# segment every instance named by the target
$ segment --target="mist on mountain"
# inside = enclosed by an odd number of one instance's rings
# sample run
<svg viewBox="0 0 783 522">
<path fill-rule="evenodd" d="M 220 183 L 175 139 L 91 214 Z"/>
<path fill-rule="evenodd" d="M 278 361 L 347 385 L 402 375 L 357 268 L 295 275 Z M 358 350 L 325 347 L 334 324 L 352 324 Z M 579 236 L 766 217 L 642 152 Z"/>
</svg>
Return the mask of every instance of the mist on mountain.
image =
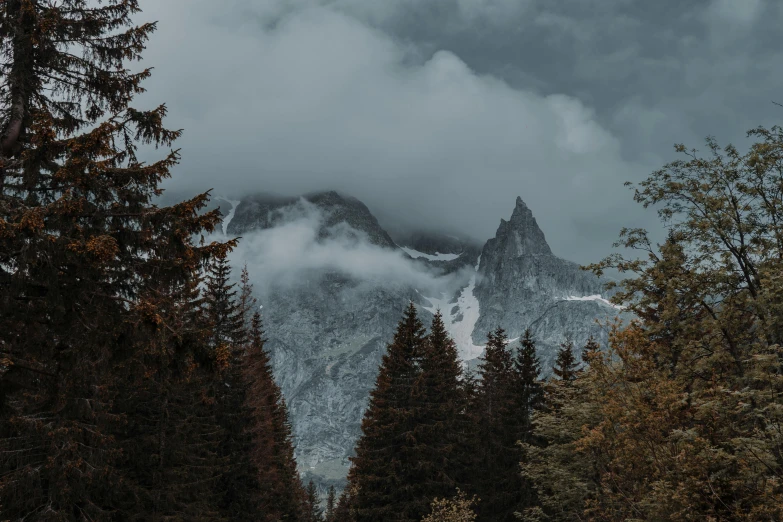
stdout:
<svg viewBox="0 0 783 522">
<path fill-rule="evenodd" d="M 278 290 L 314 282 L 325 273 L 340 275 L 374 285 L 387 286 L 401 285 L 412 286 L 426 295 L 456 290 L 467 278 L 466 269 L 449 272 L 413 258 L 395 245 L 380 245 L 372 240 L 366 230 L 359 229 L 344 221 L 329 223 L 329 210 L 321 208 L 303 197 L 292 203 L 272 211 L 268 228 L 252 229 L 241 233 L 242 240 L 230 256 L 233 266 L 247 266 L 260 293 L 265 294 L 273 288 Z"/>
</svg>

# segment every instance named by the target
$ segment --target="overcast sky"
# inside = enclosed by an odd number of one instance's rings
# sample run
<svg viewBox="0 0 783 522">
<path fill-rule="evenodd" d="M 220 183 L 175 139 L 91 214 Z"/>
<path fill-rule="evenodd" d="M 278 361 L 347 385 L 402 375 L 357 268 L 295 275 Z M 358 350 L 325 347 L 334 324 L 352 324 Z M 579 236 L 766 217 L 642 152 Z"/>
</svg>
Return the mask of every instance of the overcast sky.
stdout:
<svg viewBox="0 0 783 522">
<path fill-rule="evenodd" d="M 770 102 L 783 100 L 783 48 L 779 36 L 783 18 L 783 2 L 771 0 L 332 0 L 142 0 L 143 19 L 159 21 L 159 28 L 149 44 L 144 64 L 156 67 L 140 104 L 167 103 L 170 110 L 169 126 L 186 130 L 179 144 L 184 158 L 170 187 L 198 191 L 214 187 L 217 194 L 234 195 L 262 191 L 290 194 L 333 188 L 361 198 L 382 220 L 456 229 L 483 240 L 493 236 L 501 217 L 509 217 L 517 194 L 531 207 L 556 254 L 582 263 L 604 257 L 621 226 L 652 225 L 655 216 L 636 207 L 622 182 L 638 180 L 674 158 L 673 143 L 702 147 L 705 135 L 742 145 L 748 128 L 782 122 L 783 110 Z"/>
</svg>

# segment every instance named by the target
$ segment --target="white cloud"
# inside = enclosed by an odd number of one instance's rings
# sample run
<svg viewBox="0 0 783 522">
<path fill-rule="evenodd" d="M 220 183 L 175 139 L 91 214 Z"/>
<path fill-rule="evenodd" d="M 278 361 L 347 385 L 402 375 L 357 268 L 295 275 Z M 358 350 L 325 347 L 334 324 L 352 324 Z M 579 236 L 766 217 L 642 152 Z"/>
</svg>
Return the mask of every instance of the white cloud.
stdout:
<svg viewBox="0 0 783 522">
<path fill-rule="evenodd" d="M 297 203 L 277 211 L 274 227 L 244 234 L 239 246 L 230 255 L 233 266 L 241 266 L 246 263 L 256 287 L 262 294 L 273 287 L 296 285 L 309 281 L 326 273 L 336 273 L 353 278 L 358 281 L 369 282 L 379 285 L 383 284 L 412 286 L 426 292 L 450 291 L 466 281 L 469 268 L 464 272 L 445 276 L 430 269 L 424 264 L 406 257 L 402 250 L 392 250 L 371 244 L 363 233 L 343 223 L 324 230 L 324 215 L 320 209 L 301 198 Z"/>
</svg>

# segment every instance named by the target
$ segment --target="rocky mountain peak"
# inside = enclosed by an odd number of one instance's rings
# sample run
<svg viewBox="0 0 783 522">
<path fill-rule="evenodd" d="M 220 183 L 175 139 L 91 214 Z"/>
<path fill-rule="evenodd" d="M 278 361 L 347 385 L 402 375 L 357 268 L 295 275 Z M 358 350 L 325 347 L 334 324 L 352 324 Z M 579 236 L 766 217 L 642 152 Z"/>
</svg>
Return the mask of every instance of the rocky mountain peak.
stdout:
<svg viewBox="0 0 783 522">
<path fill-rule="evenodd" d="M 517 257 L 527 255 L 552 255 L 552 252 L 532 212 L 523 201 L 521 197 L 517 197 L 515 207 L 509 221 L 501 219 L 501 223 L 497 231 L 495 241 L 495 248 L 503 252 L 503 257 Z"/>
<path fill-rule="evenodd" d="M 581 270 L 577 264 L 556 257 L 552 252 L 532 212 L 521 198 L 517 198 L 514 210 L 509 221 L 502 220 L 495 237 L 487 241 L 482 251 L 479 280 L 474 292 L 481 305 L 481 314 L 472 338 L 479 343 L 484 333 L 501 325 L 512 338 L 519 336 L 528 327 L 532 327 L 544 315 L 544 311 L 563 303 L 570 307 L 590 308 L 584 313 L 588 316 L 594 312 L 595 303 L 571 305 L 567 299 L 601 295 L 604 283 L 592 274 Z M 579 314 L 570 312 L 574 319 Z"/>
<path fill-rule="evenodd" d="M 343 224 L 358 232 L 363 233 L 371 244 L 394 250 L 397 246 L 363 202 L 353 197 L 341 194 L 335 191 L 323 191 L 304 195 L 300 197 L 318 208 L 322 215 L 322 222 L 318 237 L 325 238 L 330 235 L 330 230 Z M 250 231 L 271 228 L 280 224 L 281 210 L 297 204 L 299 197 L 282 197 L 265 194 L 258 194 L 243 198 L 236 208 L 232 219 L 227 227 L 227 233 L 237 235 L 244 234 Z"/>
</svg>

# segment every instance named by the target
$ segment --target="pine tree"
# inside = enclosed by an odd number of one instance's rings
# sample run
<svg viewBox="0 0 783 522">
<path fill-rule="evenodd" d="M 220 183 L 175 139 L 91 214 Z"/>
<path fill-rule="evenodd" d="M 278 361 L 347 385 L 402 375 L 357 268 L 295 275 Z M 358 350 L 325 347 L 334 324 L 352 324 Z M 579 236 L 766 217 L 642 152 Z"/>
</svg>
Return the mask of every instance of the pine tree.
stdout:
<svg viewBox="0 0 783 522">
<path fill-rule="evenodd" d="M 231 269 L 224 256 L 218 256 L 208 265 L 204 299 L 205 319 L 210 328 L 210 346 L 215 352 L 219 372 L 214 391 L 218 421 L 222 430 L 219 454 L 226 462 L 225 470 L 216 489 L 222 493 L 221 510 L 230 520 L 258 520 L 261 494 L 257 471 L 248 457 L 252 447 L 252 438 L 249 433 L 252 411 L 247 405 L 250 384 L 242 374 L 252 326 L 247 320 L 250 309 L 255 302 L 247 268 L 243 267 L 238 294 L 234 284 L 230 282 Z"/>
<path fill-rule="evenodd" d="M 316 486 L 315 485 L 312 480 L 310 480 L 305 491 L 306 495 L 305 500 L 305 522 L 321 522 L 323 519 L 322 514 L 322 510 L 320 509 Z"/>
<path fill-rule="evenodd" d="M 522 443 L 532 443 L 534 437 L 532 419 L 534 412 L 542 408 L 544 400 L 543 386 L 540 380 L 541 367 L 536 352 L 535 342 L 529 329 L 526 329 L 520 341 L 520 346 L 514 360 L 515 379 L 514 392 L 515 402 L 513 407 L 516 432 L 516 440 Z M 521 489 L 521 498 L 517 510 L 522 511 L 535 505 L 537 501 L 533 486 L 528 480 L 524 480 Z"/>
<path fill-rule="evenodd" d="M 325 522 L 335 522 L 336 496 L 336 492 L 333 485 L 329 487 L 327 496 L 326 505 L 325 518 Z"/>
<path fill-rule="evenodd" d="M 479 520 L 494 521 L 515 520 L 514 514 L 521 500 L 522 482 L 518 467 L 520 452 L 518 445 L 519 428 L 515 403 L 517 399 L 516 378 L 513 358 L 505 331 L 500 327 L 488 334 L 487 343 L 479 367 L 480 379 L 477 384 L 476 396 L 471 408 L 477 430 L 474 444 L 477 460 L 474 471 L 475 479 L 474 489 L 481 500 L 477 509 Z"/>
<path fill-rule="evenodd" d="M 461 489 L 471 493 L 479 491 L 482 473 L 477 473 L 483 464 L 484 452 L 482 438 L 483 428 L 480 423 L 479 392 L 480 379 L 478 378 L 476 370 L 470 371 L 466 369 L 463 373 L 462 380 L 460 384 L 464 402 L 464 408 L 459 418 L 458 432 L 461 440 L 458 446 L 458 458 L 461 469 L 457 475 L 457 481 Z"/>
<path fill-rule="evenodd" d="M 240 290 L 238 304 L 238 311 L 241 317 L 243 325 L 248 332 L 251 326 L 252 318 L 257 300 L 253 295 L 253 286 L 251 282 L 246 262 L 243 266 L 240 277 Z M 247 343 L 250 334 L 246 334 L 242 340 Z"/>
<path fill-rule="evenodd" d="M 119 511 L 129 516 L 157 521 L 177 517 L 205 520 L 218 519 L 220 495 L 217 485 L 226 468 L 226 459 L 221 457 L 218 450 L 223 433 L 217 416 L 215 390 L 217 361 L 207 342 L 210 331 L 200 312 L 202 299 L 198 288 L 199 280 L 194 277 L 180 286 L 159 286 L 144 298 L 145 305 L 154 308 L 154 315 L 141 318 L 132 325 L 144 357 L 132 358 L 122 362 L 120 377 L 132 384 L 115 399 L 115 408 L 126 419 L 125 428 L 120 433 L 124 458 L 122 464 L 126 480 L 139 488 Z"/>
<path fill-rule="evenodd" d="M 399 324 L 392 343 L 387 347 L 362 425 L 362 435 L 357 443 L 356 456 L 352 458 L 353 465 L 349 473 L 349 489 L 356 493 L 350 499 L 351 514 L 357 522 L 371 521 L 380 522 L 389 520 L 402 521 L 416 521 L 420 507 L 419 497 L 411 490 L 411 484 L 415 482 L 415 468 L 410 458 L 417 444 L 414 438 L 416 415 L 412 395 L 416 382 L 420 375 L 419 362 L 425 341 L 424 328 L 417 315 L 415 306 L 411 302 Z"/>
<path fill-rule="evenodd" d="M 291 430 L 286 405 L 279 387 L 275 383 L 269 358 L 265 350 L 260 314 L 256 311 L 252 317 L 246 358 L 242 368 L 242 375 L 247 388 L 245 405 L 250 417 L 248 432 L 251 438 L 251 450 L 249 459 L 254 467 L 261 490 L 258 504 L 265 521 L 273 522 L 279 520 L 299 521 L 304 519 L 305 492 L 297 472 Z"/>
<path fill-rule="evenodd" d="M 448 335 L 440 311 L 436 311 L 432 321 L 430 331 L 422 345 L 419 360 L 420 373 L 412 391 L 412 398 L 415 418 L 412 438 L 416 444 L 409 455 L 407 465 L 416 470 L 407 486 L 414 503 L 419 503 L 414 517 L 420 518 L 428 512 L 431 499 L 437 496 L 445 497 L 459 485 L 459 476 L 466 461 L 462 453 L 465 443 L 463 431 L 465 408 L 465 395 L 461 385 L 462 371 L 454 341 Z"/>
<path fill-rule="evenodd" d="M 354 504 L 357 493 L 357 489 L 355 484 L 351 483 L 349 474 L 349 481 L 346 488 L 342 492 L 336 505 L 334 519 L 340 522 L 356 522 L 356 512 Z"/>
<path fill-rule="evenodd" d="M 586 431 L 594 428 L 601 422 L 600 407 L 583 374 L 571 381 L 552 379 L 545 384 L 545 398 L 543 406 L 532 413 L 534 440 L 522 444 L 523 458 L 521 462 L 522 474 L 526 484 L 531 486 L 535 494 L 534 501 L 525 503 L 521 506 L 522 521 L 541 522 L 552 520 L 576 521 L 581 520 L 594 520 L 584 512 L 588 502 L 596 497 L 600 479 L 595 472 L 599 461 L 599 456 L 590 451 L 578 451 L 579 441 Z"/>
<path fill-rule="evenodd" d="M 230 282 L 231 269 L 226 256 L 216 256 L 208 265 L 205 280 L 204 302 L 206 315 L 210 325 L 211 337 L 211 346 L 217 353 L 218 359 L 224 362 L 227 369 L 232 355 L 232 348 L 242 346 L 246 335 L 244 314 L 248 303 L 237 301 L 236 284 Z M 243 295 L 243 299 L 248 299 Z"/>
<path fill-rule="evenodd" d="M 541 368 L 540 361 L 536 352 L 535 342 L 529 329 L 526 329 L 521 340 L 519 349 L 514 360 L 514 367 L 517 379 L 516 389 L 519 400 L 518 405 L 518 413 L 523 419 L 521 425 L 520 440 L 527 442 L 531 436 L 530 415 L 533 411 L 541 407 L 543 400 L 543 388 L 540 380 Z"/>
<path fill-rule="evenodd" d="M 133 18 L 139 11 L 137 0 L 108 0 L 92 6 L 82 1 L 5 0 L 0 6 L 0 221 L 0 314 L 4 322 L 0 337 L 0 504 L 5 519 L 111 520 L 121 516 L 152 520 L 156 517 L 143 511 L 158 496 L 149 475 L 140 475 L 129 455 L 140 455 L 148 432 L 137 438 L 135 428 L 153 429 L 141 412 L 153 406 L 143 401 L 149 397 L 160 407 L 166 398 L 147 395 L 153 379 L 173 387 L 167 418 L 191 425 L 198 418 L 182 409 L 195 403 L 194 391 L 182 381 L 191 361 L 204 362 L 202 377 L 208 378 L 210 361 L 195 327 L 187 324 L 187 295 L 202 263 L 230 245 L 194 246 L 192 237 L 213 230 L 219 219 L 215 212 L 202 213 L 207 195 L 161 209 L 151 203 L 179 156 L 174 151 L 154 163 L 142 163 L 136 158 L 139 145 L 169 146 L 181 133 L 164 128 L 165 105 L 146 112 L 129 106 L 150 71 L 129 72 L 127 62 L 138 59 L 155 24 L 135 25 Z M 182 431 L 185 448 L 207 432 Z M 160 445 L 150 458 L 169 471 Z M 215 470 L 211 464 L 199 480 Z"/>
<path fill-rule="evenodd" d="M 561 380 L 565 382 L 569 382 L 574 380 L 580 368 L 574 353 L 574 345 L 572 340 L 568 339 L 563 343 L 561 344 L 561 348 L 558 352 L 556 360 L 553 369 L 553 373 Z"/>
</svg>

